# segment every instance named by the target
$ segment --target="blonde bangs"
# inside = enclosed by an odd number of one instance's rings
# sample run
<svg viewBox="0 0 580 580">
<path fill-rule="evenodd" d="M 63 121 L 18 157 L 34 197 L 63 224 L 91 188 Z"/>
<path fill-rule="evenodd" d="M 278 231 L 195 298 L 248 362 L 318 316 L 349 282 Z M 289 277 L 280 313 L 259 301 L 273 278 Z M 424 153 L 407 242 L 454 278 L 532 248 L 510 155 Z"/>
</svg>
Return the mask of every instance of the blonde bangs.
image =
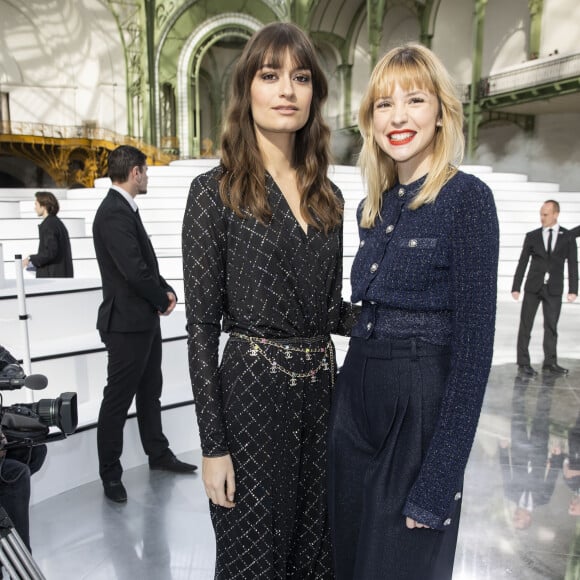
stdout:
<svg viewBox="0 0 580 580">
<path fill-rule="evenodd" d="M 394 93 L 396 85 L 400 86 L 404 91 L 419 90 L 435 95 L 437 94 L 437 89 L 434 83 L 433 78 L 427 66 L 421 62 L 392 58 L 394 59 L 384 61 L 375 72 L 371 80 L 372 94 L 372 98 L 373 102 L 381 98 L 392 95 Z"/>
</svg>

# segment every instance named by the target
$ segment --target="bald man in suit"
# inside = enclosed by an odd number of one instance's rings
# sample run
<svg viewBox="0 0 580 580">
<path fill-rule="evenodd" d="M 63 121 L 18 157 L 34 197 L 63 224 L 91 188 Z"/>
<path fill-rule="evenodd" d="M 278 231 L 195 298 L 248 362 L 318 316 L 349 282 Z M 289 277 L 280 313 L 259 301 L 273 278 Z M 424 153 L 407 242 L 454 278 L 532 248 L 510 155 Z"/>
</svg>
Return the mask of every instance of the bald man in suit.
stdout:
<svg viewBox="0 0 580 580">
<path fill-rule="evenodd" d="M 544 333 L 543 346 L 544 354 L 543 371 L 558 374 L 567 374 L 568 370 L 557 364 L 557 326 L 561 310 L 564 281 L 564 266 L 567 261 L 569 291 L 567 297 L 568 303 L 576 300 L 578 289 L 578 270 L 576 241 L 569 231 L 557 224 L 560 211 L 558 201 L 548 200 L 541 206 L 540 215 L 542 227 L 527 233 L 514 277 L 512 288 L 512 295 L 515 300 L 519 299 L 522 282 L 529 262 L 530 266 L 524 289 L 524 295 L 521 311 L 517 345 L 517 361 L 519 372 L 523 375 L 534 377 L 537 373 L 530 363 L 529 346 L 533 324 L 540 302 L 542 306 L 544 319 Z"/>
</svg>

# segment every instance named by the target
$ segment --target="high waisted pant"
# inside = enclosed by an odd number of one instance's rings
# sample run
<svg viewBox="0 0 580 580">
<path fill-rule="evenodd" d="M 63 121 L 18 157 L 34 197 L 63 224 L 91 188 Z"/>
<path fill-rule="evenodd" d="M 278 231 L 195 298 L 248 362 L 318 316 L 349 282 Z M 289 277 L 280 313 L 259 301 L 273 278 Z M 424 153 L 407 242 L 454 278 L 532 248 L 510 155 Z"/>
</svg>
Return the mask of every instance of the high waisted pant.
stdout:
<svg viewBox="0 0 580 580">
<path fill-rule="evenodd" d="M 329 457 L 329 510 L 336 580 L 451 580 L 459 520 L 460 500 L 452 517 L 452 522 L 444 532 L 431 529 L 408 529 L 402 511 L 409 493 L 416 479 L 436 427 L 449 363 L 448 349 L 418 341 L 369 340 L 353 338 L 338 378 L 331 418 Z"/>
</svg>

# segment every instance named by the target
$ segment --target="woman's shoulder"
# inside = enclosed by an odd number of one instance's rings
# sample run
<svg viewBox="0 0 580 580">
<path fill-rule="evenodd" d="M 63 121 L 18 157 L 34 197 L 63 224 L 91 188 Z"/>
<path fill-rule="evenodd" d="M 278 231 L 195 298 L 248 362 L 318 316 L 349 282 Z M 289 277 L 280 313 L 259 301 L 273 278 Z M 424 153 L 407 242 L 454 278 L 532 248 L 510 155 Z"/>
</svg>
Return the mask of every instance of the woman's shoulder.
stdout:
<svg viewBox="0 0 580 580">
<path fill-rule="evenodd" d="M 336 185 L 333 181 L 329 179 L 329 182 L 333 192 L 337 198 L 341 203 L 344 202 L 344 197 L 342 192 L 339 186 Z"/>
<path fill-rule="evenodd" d="M 203 173 L 199 174 L 194 177 L 192 181 L 191 188 L 210 189 L 219 189 L 219 181 L 224 172 L 222 164 L 220 164 Z"/>
<path fill-rule="evenodd" d="M 219 183 L 223 173 L 223 167 L 219 165 L 203 173 L 196 175 L 191 182 L 190 191 L 190 197 L 192 197 L 198 201 L 204 200 L 211 203 L 218 203 L 220 199 L 219 187 Z"/>
<path fill-rule="evenodd" d="M 443 187 L 438 198 L 441 199 L 442 204 L 451 204 L 455 209 L 460 210 L 470 207 L 495 207 L 493 192 L 487 184 L 475 175 L 458 170 L 447 182 Z"/>
<path fill-rule="evenodd" d="M 492 194 L 490 187 L 476 175 L 462 171 L 463 170 L 458 169 L 452 178 L 448 181 L 447 185 L 453 190 L 464 194 L 468 193 L 490 195 Z"/>
<path fill-rule="evenodd" d="M 497 227 L 497 211 L 493 193 L 489 186 L 475 175 L 461 171 L 457 172 L 444 187 L 446 194 L 442 198 L 446 200 L 450 215 L 454 216 L 454 222 L 471 222 L 470 228 L 475 231 L 480 227 L 495 231 Z"/>
</svg>

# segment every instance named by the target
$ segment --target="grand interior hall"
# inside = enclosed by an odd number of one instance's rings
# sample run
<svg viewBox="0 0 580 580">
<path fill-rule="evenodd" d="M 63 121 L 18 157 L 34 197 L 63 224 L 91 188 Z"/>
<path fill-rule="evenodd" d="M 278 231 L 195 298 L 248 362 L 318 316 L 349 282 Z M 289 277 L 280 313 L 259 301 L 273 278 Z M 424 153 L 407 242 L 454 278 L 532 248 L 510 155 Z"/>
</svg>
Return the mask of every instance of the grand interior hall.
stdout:
<svg viewBox="0 0 580 580">
<path fill-rule="evenodd" d="M 150 190 L 138 200 L 139 212 L 156 253 L 161 273 L 175 289 L 179 300 L 173 315 L 163 318 L 163 427 L 178 458 L 201 466 L 200 443 L 188 371 L 181 243 L 184 207 L 192 178 L 218 164 L 220 130 L 233 67 L 250 35 L 270 21 L 294 21 L 310 34 L 329 82 L 325 116 L 331 128 L 334 160 L 329 175 L 345 195 L 343 297 L 350 300 L 350 269 L 359 244 L 355 211 L 365 193 L 356 158 L 361 144 L 357 123 L 358 106 L 373 66 L 386 50 L 406 41 L 420 42 L 434 50 L 452 74 L 464 107 L 466 154 L 460 169 L 477 176 L 492 188 L 500 225 L 497 316 L 493 362 L 475 442 L 467 469 L 453 580 L 580 580 L 580 501 L 567 464 L 580 442 L 580 301 L 566 302 L 567 274 L 558 331 L 558 364 L 570 370 L 566 376 L 542 372 L 542 311 L 536 316 L 530 347 L 534 378 L 520 374 L 515 361 L 521 303 L 511 297 L 512 282 L 526 233 L 540 227 L 540 207 L 548 198 L 560 202 L 559 225 L 570 228 L 580 225 L 580 4 L 575 0 L 417 0 L 367 1 L 227 0 L 0 0 L 0 342 L 33 374 L 46 375 L 49 384 L 42 391 L 0 389 L 3 407 L 77 393 L 78 429 L 68 437 L 49 442 L 46 462 L 31 480 L 30 533 L 34 561 L 47 580 L 208 580 L 214 576 L 214 537 L 201 475 L 150 471 L 140 441 L 133 406 L 126 426 L 122 461 L 128 502 L 116 505 L 105 499 L 98 473 L 96 422 L 106 376 L 106 353 L 94 324 L 103 293 L 91 234 L 95 212 L 108 190 L 107 155 L 120 144 L 133 144 L 147 153 Z M 39 218 L 34 210 L 34 193 L 40 190 L 54 192 L 71 239 L 75 278 L 40 279 L 25 270 L 20 287 L 20 259 L 37 251 Z M 533 490 L 529 521 L 523 527 L 513 519 L 523 491 Z M 344 360 L 348 339 L 334 336 L 339 364 Z"/>
</svg>

